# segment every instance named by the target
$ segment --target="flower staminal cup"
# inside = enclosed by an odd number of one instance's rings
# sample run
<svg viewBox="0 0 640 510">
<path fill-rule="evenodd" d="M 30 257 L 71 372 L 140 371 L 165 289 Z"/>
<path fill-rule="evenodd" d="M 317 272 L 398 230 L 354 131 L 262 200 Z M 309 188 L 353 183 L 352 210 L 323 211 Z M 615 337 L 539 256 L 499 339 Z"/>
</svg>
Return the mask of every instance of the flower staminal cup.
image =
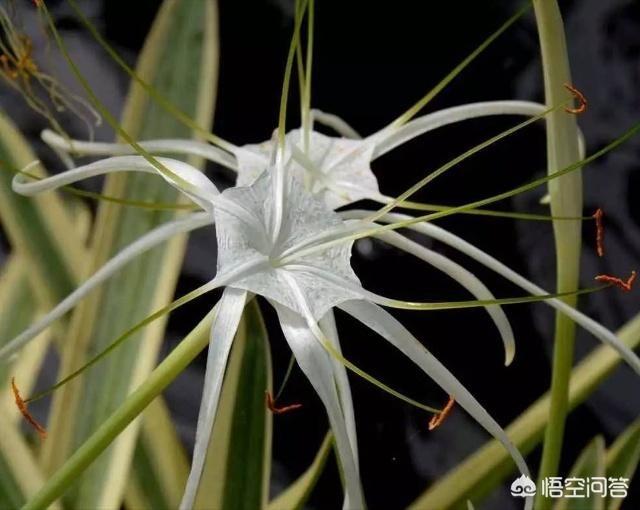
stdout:
<svg viewBox="0 0 640 510">
<path fill-rule="evenodd" d="M 375 148 L 374 144 L 366 141 L 343 138 L 330 137 L 314 131 L 310 133 L 307 151 L 303 150 L 304 133 L 302 129 L 290 131 L 286 136 L 286 163 L 289 175 L 296 177 L 304 183 L 307 190 L 320 196 L 332 210 L 344 205 L 379 195 L 377 179 L 369 167 Z M 254 182 L 264 171 L 269 156 L 273 151 L 273 140 L 259 144 L 249 144 L 237 149 L 235 154 L 238 170 L 237 186 L 246 186 Z"/>
</svg>

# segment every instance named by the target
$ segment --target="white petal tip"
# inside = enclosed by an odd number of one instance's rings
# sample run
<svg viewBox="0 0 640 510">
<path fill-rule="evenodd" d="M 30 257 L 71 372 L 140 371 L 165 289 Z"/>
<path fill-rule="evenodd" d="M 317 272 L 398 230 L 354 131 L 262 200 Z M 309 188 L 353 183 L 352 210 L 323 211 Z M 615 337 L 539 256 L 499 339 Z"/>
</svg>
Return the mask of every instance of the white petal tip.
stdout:
<svg viewBox="0 0 640 510">
<path fill-rule="evenodd" d="M 41 165 L 40 159 L 36 159 L 28 164 L 24 167 L 17 173 L 13 177 L 11 184 L 12 190 L 16 193 L 23 195 L 28 195 L 33 194 L 28 192 L 28 190 L 25 186 L 25 175 L 22 173 L 27 173 L 33 168 Z"/>
<path fill-rule="evenodd" d="M 44 129 L 40 135 L 41 140 L 49 146 L 54 147 L 60 149 L 67 149 L 68 145 L 62 136 L 55 132 L 49 129 Z"/>
<path fill-rule="evenodd" d="M 504 366 L 507 367 L 511 365 L 514 360 L 515 356 L 515 349 L 507 349 L 505 353 L 505 357 Z"/>
</svg>

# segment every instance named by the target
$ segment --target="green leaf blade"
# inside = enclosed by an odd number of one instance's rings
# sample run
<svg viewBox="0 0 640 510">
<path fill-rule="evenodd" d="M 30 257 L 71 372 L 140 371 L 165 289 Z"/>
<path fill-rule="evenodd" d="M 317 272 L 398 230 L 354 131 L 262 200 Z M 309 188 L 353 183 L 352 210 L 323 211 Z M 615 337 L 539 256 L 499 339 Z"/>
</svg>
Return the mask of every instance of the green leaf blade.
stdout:
<svg viewBox="0 0 640 510">
<path fill-rule="evenodd" d="M 266 408 L 265 393 L 272 390 L 271 360 L 267 332 L 257 303 L 253 301 L 248 304 L 231 352 L 226 372 L 220 401 L 203 476 L 203 484 L 196 498 L 195 508 L 221 508 L 232 510 L 248 510 L 266 507 L 270 480 L 272 415 Z"/>
<path fill-rule="evenodd" d="M 606 473 L 606 466 L 605 459 L 606 455 L 604 438 L 597 436 L 585 447 L 574 464 L 569 474 L 569 478 L 577 478 L 584 481 L 585 483 L 589 483 L 587 479 L 597 477 L 605 477 Z M 604 510 L 605 496 L 591 494 L 587 498 L 585 489 L 578 492 L 582 494 L 586 497 L 567 498 L 566 496 L 558 500 L 553 510 Z"/>
<path fill-rule="evenodd" d="M 608 449 L 606 461 L 607 467 L 607 477 L 632 479 L 637 470 L 640 459 L 640 420 L 637 420 L 625 430 Z M 607 501 L 607 510 L 619 510 L 624 500 L 623 498 L 613 498 L 609 497 Z"/>
<path fill-rule="evenodd" d="M 200 124 L 209 126 L 212 116 L 214 84 L 217 78 L 217 38 L 214 0 L 164 0 L 137 66 L 140 76 L 182 109 L 198 119 Z M 62 375 L 68 373 L 108 345 L 122 332 L 168 302 L 172 297 L 184 254 L 186 237 L 179 237 L 140 256 L 89 297 L 75 310 L 67 349 L 63 356 Z M 102 362 L 86 372 L 81 379 L 62 388 L 54 397 L 51 432 L 58 440 L 56 444 L 46 445 L 43 454 L 44 464 L 49 471 L 56 471 L 73 450 L 77 449 L 148 375 L 156 363 L 167 319 L 157 322 L 133 337 Z M 85 472 L 65 497 L 68 504 L 74 507 L 118 507 L 122 501 L 139 429 L 137 421 Z M 172 212 L 140 210 L 102 202 L 99 209 L 94 234 L 93 249 L 89 266 L 93 272 L 119 250 L 150 230 L 172 218 Z M 144 90 L 133 83 L 123 117 L 122 126 L 134 139 L 166 137 L 191 138 L 192 132 L 152 102 Z M 178 193 L 161 179 L 151 175 L 115 174 L 106 179 L 105 193 L 132 200 L 176 202 Z"/>
</svg>

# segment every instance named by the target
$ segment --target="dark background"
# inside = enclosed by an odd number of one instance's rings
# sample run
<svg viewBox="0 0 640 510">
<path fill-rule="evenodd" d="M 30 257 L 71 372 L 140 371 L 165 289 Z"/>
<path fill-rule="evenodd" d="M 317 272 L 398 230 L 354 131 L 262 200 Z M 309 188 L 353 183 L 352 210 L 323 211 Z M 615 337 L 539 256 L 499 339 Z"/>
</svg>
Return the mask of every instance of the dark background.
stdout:
<svg viewBox="0 0 640 510">
<path fill-rule="evenodd" d="M 364 135 L 377 131 L 409 107 L 520 6 L 516 1 L 383 2 L 318 0 L 313 85 L 313 106 L 342 116 Z M 500 423 L 506 425 L 548 388 L 553 315 L 544 304 L 511 306 L 507 310 L 516 334 L 518 352 L 512 367 L 504 368 L 501 343 L 484 310 L 394 313 L 457 375 Z M 373 510 L 403 508 L 436 479 L 486 440 L 486 435 L 459 409 L 436 432 L 427 432 L 428 415 L 393 399 L 358 378 L 351 377 L 360 447 L 362 476 L 368 503 Z M 284 63 L 292 26 L 293 2 L 285 0 L 220 0 L 221 61 L 214 132 L 238 144 L 267 140 L 276 124 Z M 589 99 L 589 111 L 579 119 L 591 152 L 605 145 L 638 119 L 640 98 L 637 86 L 640 72 L 640 4 L 630 0 L 563 0 L 575 84 Z M 584 224 L 583 286 L 591 286 L 593 275 L 604 272 L 623 275 L 640 268 L 640 203 L 637 198 L 639 140 L 634 140 L 585 170 L 585 215 L 603 206 L 607 220 L 607 257 L 595 257 L 593 223 Z M 473 101 L 497 99 L 543 100 L 537 35 L 532 14 L 517 23 L 428 106 L 429 111 Z M 543 174 L 546 160 L 543 124 L 532 127 L 487 150 L 429 186 L 415 198 L 430 202 L 457 204 L 498 193 Z M 553 243 L 550 224 L 461 216 L 440 222 L 551 291 L 553 287 Z M 376 161 L 374 168 L 384 194 L 396 195 L 443 162 L 515 123 L 513 118 L 475 120 L 429 134 Z M 366 240 L 355 247 L 354 268 L 366 287 L 389 296 L 425 300 L 467 299 L 466 293 L 445 277 L 409 256 Z M 304 410 L 274 418 L 274 491 L 284 486 L 306 468 L 327 429 L 323 408 L 300 372 L 295 370 L 282 400 L 304 402 Z M 624 367 L 570 417 L 562 466 L 565 473 L 581 449 L 597 434 L 603 434 L 608 443 L 639 415 L 638 381 Z M 442 403 L 447 397 L 410 362 L 351 321 L 338 316 L 344 352 L 350 360 L 421 402 Z M 158 0 L 82 2 L 105 37 L 132 63 L 159 4 Z M 63 2 L 48 2 L 81 63 L 89 72 L 101 98 L 117 111 L 129 83 L 72 19 Z M 192 445 L 204 364 L 203 357 L 172 385 L 167 396 L 185 444 Z M 581 301 L 582 309 L 611 328 L 618 328 L 639 309 L 638 291 L 625 295 L 613 289 Z M 178 294 L 208 280 L 215 272 L 215 239 L 212 231 L 193 235 Z M 337 471 L 331 461 L 308 506 L 315 508 L 339 508 L 341 501 Z M 446 247 L 433 246 L 477 273 L 498 296 L 520 295 L 522 291 Z M 44 123 L 20 106 L 3 89 L 0 102 L 35 140 Z M 175 344 L 206 309 L 195 304 L 172 317 L 167 348 Z M 276 327 L 271 327 L 276 388 L 283 376 L 290 354 Z M 506 209 L 545 213 L 537 192 L 500 205 Z M 508 509 L 520 506 L 503 489 L 478 508 Z M 596 343 L 582 332 L 577 346 L 580 356 Z M 632 509 L 640 505 L 638 481 L 634 493 L 622 507 Z M 208 174 L 223 181 L 227 175 L 212 166 Z M 540 457 L 537 450 L 528 460 L 534 470 Z M 290 126 L 299 122 L 293 110 Z M 108 130 L 98 136 L 109 140 Z M 74 134 L 84 136 L 81 125 Z"/>
</svg>

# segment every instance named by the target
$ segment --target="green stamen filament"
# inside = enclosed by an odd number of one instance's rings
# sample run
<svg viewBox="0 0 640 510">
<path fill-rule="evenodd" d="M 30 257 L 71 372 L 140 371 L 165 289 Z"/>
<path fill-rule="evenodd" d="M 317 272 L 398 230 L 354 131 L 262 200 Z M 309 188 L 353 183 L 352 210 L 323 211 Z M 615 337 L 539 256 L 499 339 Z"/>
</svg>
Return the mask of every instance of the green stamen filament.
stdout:
<svg viewBox="0 0 640 510">
<path fill-rule="evenodd" d="M 501 35 L 531 8 L 531 2 L 529 1 L 522 7 L 500 27 L 486 39 L 422 98 L 417 102 L 403 114 L 390 124 L 386 129 L 399 127 L 406 123 L 412 118 L 433 99 L 474 60 L 496 40 Z"/>
<path fill-rule="evenodd" d="M 153 86 L 141 78 L 120 56 L 101 35 L 80 9 L 75 0 L 66 0 L 81 23 L 90 33 L 96 42 L 104 49 L 114 62 L 126 72 L 137 84 L 141 86 L 158 105 L 173 116 L 182 124 L 196 132 L 203 138 L 217 146 L 233 154 L 237 148 L 235 145 L 215 135 L 196 123 L 190 116 L 181 110 L 168 99 Z"/>
<path fill-rule="evenodd" d="M 88 369 L 100 361 L 122 344 L 126 340 L 149 324 L 173 311 L 178 308 L 213 290 L 209 288 L 209 284 L 205 284 L 174 301 L 168 305 L 158 310 L 133 326 L 122 334 L 105 349 L 95 356 L 82 366 L 53 385 L 47 389 L 34 395 L 24 402 L 29 403 L 40 399 L 51 394 L 58 389 L 79 376 Z"/>
</svg>

